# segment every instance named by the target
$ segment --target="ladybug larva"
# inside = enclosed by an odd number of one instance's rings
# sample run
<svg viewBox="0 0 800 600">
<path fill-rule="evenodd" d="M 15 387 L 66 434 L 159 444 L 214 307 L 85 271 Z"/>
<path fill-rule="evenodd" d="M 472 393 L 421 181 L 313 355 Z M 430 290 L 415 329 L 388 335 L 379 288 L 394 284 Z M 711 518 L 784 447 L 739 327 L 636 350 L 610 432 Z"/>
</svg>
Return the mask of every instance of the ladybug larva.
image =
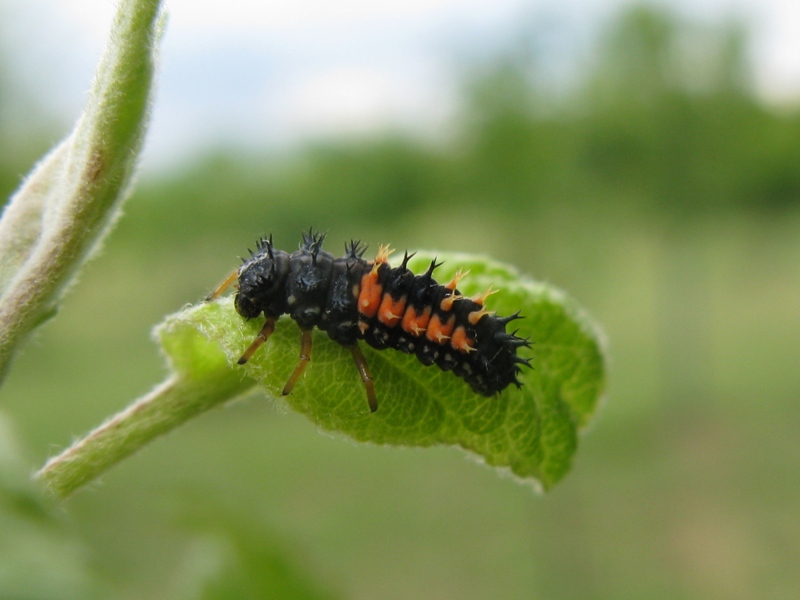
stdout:
<svg viewBox="0 0 800 600">
<path fill-rule="evenodd" d="M 506 331 L 506 324 L 521 317 L 517 313 L 500 318 L 483 306 L 492 289 L 473 297 L 463 296 L 456 287 L 465 273 L 458 271 L 449 283 L 441 285 L 432 276 L 439 265 L 433 260 L 425 273 L 416 275 L 406 267 L 411 256 L 406 252 L 400 267 L 390 267 L 388 260 L 391 250 L 382 245 L 372 263 L 363 258 L 366 247 L 356 240 L 345 245 L 345 255 L 339 259 L 321 249 L 325 235 L 309 231 L 304 237 L 298 250 L 290 254 L 273 246 L 272 236 L 258 240 L 255 252 L 207 297 L 207 301 L 217 298 L 232 284 L 238 283 L 233 305 L 242 318 L 253 319 L 264 313 L 265 322 L 257 337 L 243 353 L 238 363 L 245 364 L 273 332 L 279 317 L 287 313 L 298 325 L 302 331 L 300 360 L 283 389 L 283 396 L 290 393 L 310 360 L 312 343 L 311 330 L 316 326 L 351 352 L 365 387 L 371 412 L 378 409 L 372 376 L 358 343 L 361 339 L 377 350 L 390 348 L 414 355 L 426 366 L 434 364 L 463 378 L 475 392 L 484 396 L 494 396 L 511 384 L 521 387 L 518 378 L 521 365 L 530 366 L 528 359 L 517 356 L 517 348 L 530 346 L 528 340 Z"/>
</svg>

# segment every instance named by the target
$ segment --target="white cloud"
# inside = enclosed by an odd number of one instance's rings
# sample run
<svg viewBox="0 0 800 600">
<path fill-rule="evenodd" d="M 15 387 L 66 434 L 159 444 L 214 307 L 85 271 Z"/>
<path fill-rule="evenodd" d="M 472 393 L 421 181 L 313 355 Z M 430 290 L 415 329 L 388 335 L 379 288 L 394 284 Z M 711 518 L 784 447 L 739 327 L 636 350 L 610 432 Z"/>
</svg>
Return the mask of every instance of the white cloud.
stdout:
<svg viewBox="0 0 800 600">
<path fill-rule="evenodd" d="M 330 70 L 301 81 L 297 86 L 288 88 L 278 101 L 278 108 L 285 128 L 304 137 L 342 133 L 365 133 L 391 125 L 402 126 L 420 131 L 433 126 L 447 111 L 450 105 L 443 89 L 438 89 L 425 80 L 424 74 L 410 72 L 393 74 L 377 69 L 349 67 Z"/>
<path fill-rule="evenodd" d="M 781 100 L 792 98 L 795 102 L 800 92 L 800 3 L 796 0 L 772 0 L 769 12 L 760 12 L 754 7 L 750 12 L 758 16 L 756 22 L 752 24 L 755 30 L 754 41 L 754 58 L 757 69 L 757 81 L 765 97 Z"/>
</svg>

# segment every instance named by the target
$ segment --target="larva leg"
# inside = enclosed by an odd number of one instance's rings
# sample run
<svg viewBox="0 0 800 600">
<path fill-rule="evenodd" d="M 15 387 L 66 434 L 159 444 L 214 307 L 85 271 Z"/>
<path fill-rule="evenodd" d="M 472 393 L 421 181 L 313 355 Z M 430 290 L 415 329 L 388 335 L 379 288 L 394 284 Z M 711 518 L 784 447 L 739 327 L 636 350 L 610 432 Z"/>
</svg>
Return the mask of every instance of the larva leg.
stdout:
<svg viewBox="0 0 800 600">
<path fill-rule="evenodd" d="M 205 299 L 206 303 L 207 302 L 214 300 L 220 296 L 237 280 L 239 272 L 237 268 L 237 270 L 235 270 L 212 291 Z"/>
<path fill-rule="evenodd" d="M 245 364 L 253 355 L 256 351 L 270 336 L 274 332 L 276 323 L 275 319 L 267 318 L 265 323 L 255 339 L 238 360 L 238 364 L 241 365 Z"/>
<path fill-rule="evenodd" d="M 374 387 L 373 379 L 364 356 L 357 343 L 348 347 L 352 354 L 362 380 L 366 388 L 368 402 L 371 411 L 374 412 L 377 410 L 377 402 Z"/>
<path fill-rule="evenodd" d="M 311 358 L 312 341 L 311 332 L 310 330 L 302 330 L 300 359 L 289 379 L 285 385 L 281 395 L 286 395 L 290 394 L 294 386 L 304 371 Z"/>
</svg>

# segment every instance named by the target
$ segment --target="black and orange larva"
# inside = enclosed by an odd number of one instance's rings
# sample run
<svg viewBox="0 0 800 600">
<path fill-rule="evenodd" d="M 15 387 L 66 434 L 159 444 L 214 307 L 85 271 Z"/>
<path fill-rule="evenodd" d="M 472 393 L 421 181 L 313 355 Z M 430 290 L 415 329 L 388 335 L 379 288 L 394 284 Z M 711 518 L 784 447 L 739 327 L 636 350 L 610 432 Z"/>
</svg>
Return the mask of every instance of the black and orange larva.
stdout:
<svg viewBox="0 0 800 600">
<path fill-rule="evenodd" d="M 415 355 L 426 366 L 434 364 L 465 379 L 476 393 L 486 396 L 497 394 L 510 384 L 521 385 L 517 377 L 521 365 L 529 366 L 529 360 L 516 355 L 517 348 L 530 346 L 528 340 L 505 331 L 506 324 L 520 317 L 518 313 L 499 318 L 483 306 L 492 289 L 471 298 L 461 295 L 456 286 L 465 273 L 458 272 L 447 285 L 438 284 L 431 275 L 439 265 L 434 259 L 425 273 L 416 275 L 406 267 L 411 256 L 407 252 L 400 266 L 393 268 L 388 264 L 389 246 L 381 246 L 374 261 L 369 262 L 362 257 L 366 247 L 356 240 L 345 245 L 345 256 L 337 258 L 321 249 L 325 235 L 308 231 L 298 250 L 291 254 L 275 248 L 271 237 L 258 239 L 256 251 L 208 296 L 212 301 L 238 280 L 234 306 L 239 314 L 249 320 L 264 313 L 266 321 L 258 335 L 237 362 L 243 365 L 270 336 L 280 315 L 289 314 L 302 330 L 300 361 L 283 389 L 283 395 L 289 394 L 311 358 L 311 331 L 315 326 L 326 332 L 330 338 L 351 351 L 367 393 L 370 410 L 375 411 L 377 406 L 372 377 L 358 343 L 361 338 L 376 350 L 391 348 Z"/>
</svg>

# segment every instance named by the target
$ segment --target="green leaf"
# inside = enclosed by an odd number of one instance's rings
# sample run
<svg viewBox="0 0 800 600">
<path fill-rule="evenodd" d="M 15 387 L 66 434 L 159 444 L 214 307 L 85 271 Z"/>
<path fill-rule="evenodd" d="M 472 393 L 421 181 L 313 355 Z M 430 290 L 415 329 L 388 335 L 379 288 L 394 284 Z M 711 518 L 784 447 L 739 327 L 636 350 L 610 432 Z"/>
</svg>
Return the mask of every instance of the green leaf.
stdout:
<svg viewBox="0 0 800 600">
<path fill-rule="evenodd" d="M 523 370 L 521 390 L 511 387 L 492 399 L 477 395 L 460 378 L 433 367 L 425 367 L 414 358 L 392 350 L 377 351 L 365 346 L 363 350 L 375 381 L 379 410 L 373 414 L 369 412 L 363 387 L 349 353 L 321 332 L 315 332 L 311 363 L 286 402 L 324 429 L 343 433 L 358 441 L 408 446 L 457 445 L 480 456 L 489 465 L 508 468 L 520 478 L 536 480 L 547 489 L 569 470 L 580 430 L 588 426 L 605 386 L 605 361 L 598 330 L 572 300 L 554 288 L 523 278 L 512 268 L 479 256 L 438 254 L 444 265 L 435 273 L 440 281 L 447 281 L 459 267 L 471 272 L 458 286 L 466 295 L 482 292 L 491 285 L 501 291 L 489 298 L 488 307 L 504 316 L 520 310 L 525 319 L 518 321 L 519 335 L 530 338 L 534 348 L 519 351 L 532 359 L 533 370 Z M 284 317 L 271 338 L 242 369 L 277 398 L 299 358 L 299 328 Z M 227 299 L 213 307 L 202 307 L 192 314 L 192 321 L 217 320 L 226 322 L 214 335 L 233 365 L 261 327 L 261 321 L 241 322 Z M 423 272 L 434 255 L 419 251 L 409 266 L 416 272 Z"/>
<path fill-rule="evenodd" d="M 121 0 L 106 50 L 97 70 L 86 107 L 71 135 L 42 160 L 8 204 L 0 221 L 0 340 L 0 377 L 4 373 L 16 350 L 32 330 L 54 313 L 63 292 L 87 257 L 98 244 L 118 214 L 130 182 L 145 132 L 149 110 L 159 19 L 160 0 Z"/>
<path fill-rule="evenodd" d="M 325 430 L 343 433 L 358 441 L 409 446 L 455 445 L 475 454 L 489 465 L 510 470 L 514 475 L 548 489 L 569 470 L 581 430 L 589 425 L 605 386 L 605 358 L 599 333 L 586 315 L 560 291 L 519 276 L 512 268 L 481 257 L 451 254 L 438 256 L 446 263 L 436 274 L 446 281 L 458 267 L 472 272 L 458 287 L 466 294 L 478 293 L 490 286 L 500 290 L 488 304 L 501 315 L 522 311 L 518 334 L 531 339 L 534 348 L 519 350 L 531 358 L 533 368 L 522 373 L 522 389 L 509 388 L 491 399 L 477 395 L 460 379 L 435 367 L 423 367 L 414 357 L 398 352 L 362 348 L 374 378 L 380 408 L 374 414 L 369 411 L 364 388 L 350 354 L 320 331 L 314 331 L 311 363 L 286 400 L 290 406 Z M 262 327 L 261 319 L 246 321 L 236 313 L 230 297 L 189 308 L 167 318 L 156 330 L 174 374 L 171 379 L 47 464 L 38 475 L 56 494 L 67 495 L 157 436 L 260 383 L 276 400 L 299 359 L 300 331 L 288 317 L 279 320 L 275 333 L 247 364 L 239 367 L 237 360 Z M 420 251 L 409 265 L 416 272 L 423 271 L 434 255 Z"/>
<path fill-rule="evenodd" d="M 51 459 L 36 475 L 51 493 L 64 497 L 93 480 L 118 462 L 134 453 L 159 436 L 225 401 L 243 394 L 256 384 L 240 370 L 231 368 L 219 345 L 211 337 L 220 323 L 213 319 L 195 326 L 187 326 L 191 321 L 178 317 L 169 319 L 157 329 L 170 364 L 171 377 L 152 391 L 98 427 L 59 455 Z M 180 314 L 197 313 L 191 310 Z"/>
</svg>

